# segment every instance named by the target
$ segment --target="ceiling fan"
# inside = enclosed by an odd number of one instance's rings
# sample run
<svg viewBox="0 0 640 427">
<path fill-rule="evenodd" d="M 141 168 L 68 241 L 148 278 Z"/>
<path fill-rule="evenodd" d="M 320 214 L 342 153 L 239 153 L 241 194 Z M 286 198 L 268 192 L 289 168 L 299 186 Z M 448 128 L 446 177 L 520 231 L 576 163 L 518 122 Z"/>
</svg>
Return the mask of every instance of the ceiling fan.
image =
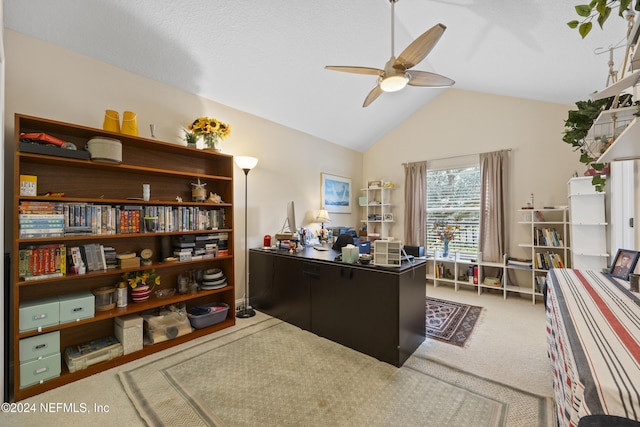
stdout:
<svg viewBox="0 0 640 427">
<path fill-rule="evenodd" d="M 388 0 L 391 4 L 391 57 L 382 69 L 353 66 L 325 66 L 325 69 L 350 73 L 378 75 L 378 85 L 370 92 L 363 103 L 363 107 L 367 107 L 383 92 L 393 92 L 401 90 L 407 85 L 425 87 L 447 87 L 455 84 L 453 80 L 438 74 L 410 69 L 423 60 L 439 40 L 446 28 L 443 24 L 437 24 L 416 39 L 396 58 L 394 54 L 394 5 L 399 0 Z"/>
</svg>

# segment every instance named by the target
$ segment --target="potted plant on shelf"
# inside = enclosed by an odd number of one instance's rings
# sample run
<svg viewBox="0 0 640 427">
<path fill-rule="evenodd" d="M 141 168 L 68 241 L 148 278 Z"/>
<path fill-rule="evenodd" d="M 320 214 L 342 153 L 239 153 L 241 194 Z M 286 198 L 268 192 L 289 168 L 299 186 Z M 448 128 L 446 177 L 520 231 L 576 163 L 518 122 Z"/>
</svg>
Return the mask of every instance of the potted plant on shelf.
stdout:
<svg viewBox="0 0 640 427">
<path fill-rule="evenodd" d="M 204 117 L 199 117 L 189 124 L 187 128 L 185 138 L 188 142 L 194 138 L 202 138 L 205 144 L 205 149 L 212 149 L 220 152 L 219 142 L 229 136 L 231 132 L 231 126 L 214 118 Z"/>
<path fill-rule="evenodd" d="M 597 160 L 613 142 L 614 137 L 601 136 L 588 139 L 589 132 L 595 121 L 602 111 L 612 108 L 615 102 L 615 109 L 632 105 L 631 94 L 618 97 L 611 97 L 598 100 L 576 101 L 577 110 L 569 110 L 565 126 L 563 141 L 576 149 L 580 154 L 580 162 L 585 164 L 587 168 L 585 175 L 593 176 L 592 183 L 598 192 L 604 191 L 609 165 L 604 163 L 598 163 Z"/>
</svg>

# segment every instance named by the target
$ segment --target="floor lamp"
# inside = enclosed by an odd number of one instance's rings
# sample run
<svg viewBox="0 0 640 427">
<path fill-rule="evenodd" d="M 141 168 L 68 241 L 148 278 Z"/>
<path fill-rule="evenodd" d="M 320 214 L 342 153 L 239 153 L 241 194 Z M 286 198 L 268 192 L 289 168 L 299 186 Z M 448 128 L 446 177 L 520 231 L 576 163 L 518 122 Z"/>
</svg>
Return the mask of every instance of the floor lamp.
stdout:
<svg viewBox="0 0 640 427">
<path fill-rule="evenodd" d="M 244 307 L 236 315 L 237 318 L 249 318 L 255 316 L 255 311 L 249 307 L 249 289 L 248 285 L 249 281 L 248 262 L 249 253 L 248 244 L 247 226 L 248 222 L 248 206 L 247 202 L 248 186 L 248 172 L 257 165 L 258 159 L 253 157 L 241 156 L 235 156 L 235 164 L 244 171 L 245 177 L 245 231 L 244 235 L 245 251 L 245 282 Z"/>
</svg>

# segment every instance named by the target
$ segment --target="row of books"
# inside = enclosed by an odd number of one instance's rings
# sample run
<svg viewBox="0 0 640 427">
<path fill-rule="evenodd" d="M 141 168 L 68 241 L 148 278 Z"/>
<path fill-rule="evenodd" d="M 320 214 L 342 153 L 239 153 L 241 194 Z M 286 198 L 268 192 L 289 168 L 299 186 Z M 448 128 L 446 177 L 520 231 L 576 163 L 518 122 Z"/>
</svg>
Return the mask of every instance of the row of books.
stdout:
<svg viewBox="0 0 640 427">
<path fill-rule="evenodd" d="M 67 252 L 64 244 L 45 245 L 35 246 L 19 250 L 18 256 L 19 264 L 19 276 L 24 280 L 33 280 L 39 278 L 61 277 L 66 274 L 67 268 L 66 262 L 67 260 Z"/>
<path fill-rule="evenodd" d="M 20 238 L 39 237 L 61 237 L 67 235 L 102 235 L 157 232 L 211 230 L 225 227 L 225 209 L 206 209 L 196 206 L 156 206 L 128 205 L 116 206 L 85 203 L 29 201 L 21 201 L 19 207 L 19 226 Z"/>
<path fill-rule="evenodd" d="M 77 246 L 67 247 L 63 244 L 38 245 L 19 250 L 19 276 L 25 281 L 57 277 L 61 277 L 67 274 L 82 274 L 93 271 L 101 271 L 117 267 L 116 250 L 112 247 L 106 247 L 96 243 Z"/>
<path fill-rule="evenodd" d="M 555 228 L 550 228 L 536 228 L 534 238 L 534 244 L 540 246 L 547 246 L 560 247 L 564 246 L 561 235 L 557 232 Z"/>
<path fill-rule="evenodd" d="M 564 264 L 562 258 L 559 254 L 551 252 L 540 252 L 536 253 L 535 262 L 535 269 L 541 269 L 548 270 L 552 268 L 564 268 Z"/>
</svg>

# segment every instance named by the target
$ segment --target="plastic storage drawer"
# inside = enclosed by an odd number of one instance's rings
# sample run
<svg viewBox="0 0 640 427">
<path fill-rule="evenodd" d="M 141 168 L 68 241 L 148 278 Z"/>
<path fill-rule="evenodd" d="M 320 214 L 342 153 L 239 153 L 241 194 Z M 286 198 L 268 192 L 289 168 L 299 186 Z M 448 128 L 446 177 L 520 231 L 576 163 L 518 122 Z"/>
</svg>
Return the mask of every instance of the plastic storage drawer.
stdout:
<svg viewBox="0 0 640 427">
<path fill-rule="evenodd" d="M 27 387 L 59 376 L 61 371 L 61 356 L 59 352 L 45 357 L 20 364 L 20 388 Z"/>
<path fill-rule="evenodd" d="M 56 353 L 60 354 L 60 332 L 58 331 L 22 339 L 19 342 L 20 358 L 20 362 L 25 362 L 45 357 Z"/>
</svg>

